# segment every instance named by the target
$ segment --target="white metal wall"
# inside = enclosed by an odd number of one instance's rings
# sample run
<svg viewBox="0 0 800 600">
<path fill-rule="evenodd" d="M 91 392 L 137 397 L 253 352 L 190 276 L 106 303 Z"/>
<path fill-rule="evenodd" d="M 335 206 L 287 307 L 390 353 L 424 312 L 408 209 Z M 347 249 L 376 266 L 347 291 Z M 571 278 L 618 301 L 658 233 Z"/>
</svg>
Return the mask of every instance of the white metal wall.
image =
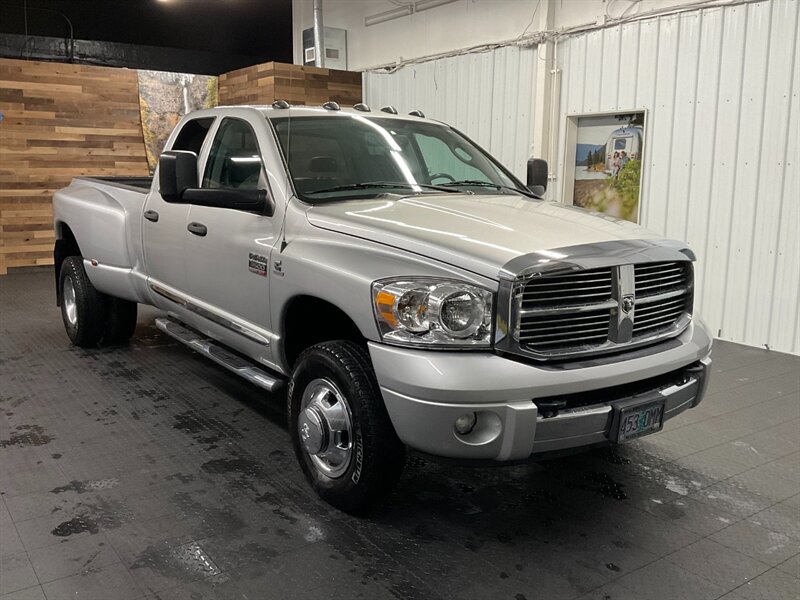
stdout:
<svg viewBox="0 0 800 600">
<path fill-rule="evenodd" d="M 671 238 L 687 241 L 698 253 L 696 304 L 699 312 L 719 338 L 800 354 L 800 41 L 800 1 L 770 0 L 751 4 L 707 9 L 602 29 L 558 42 L 558 65 L 562 72 L 557 179 L 547 195 L 561 199 L 566 116 L 639 108 L 648 110 L 642 202 L 642 224 Z M 403 69 L 393 74 L 364 74 L 365 99 L 375 107 L 390 103 L 405 111 L 418 107 L 429 116 L 453 123 L 521 176 L 530 151 L 536 68 L 543 68 L 534 50 L 511 47 L 483 54 L 448 58 Z"/>
<path fill-rule="evenodd" d="M 486 149 L 520 177 L 524 176 L 526 160 L 529 154 L 534 125 L 532 116 L 536 69 L 538 61 L 535 48 L 506 47 L 490 52 L 445 58 L 407 67 L 391 74 L 364 73 L 364 101 L 374 110 L 386 105 L 394 105 L 401 113 L 416 109 L 422 110 L 427 117 L 442 120 L 456 127 Z"/>
<path fill-rule="evenodd" d="M 686 240 L 698 255 L 696 307 L 719 338 L 800 354 L 800 114 L 800 65 L 798 37 L 800 3 L 795 0 L 772 1 L 698 11 L 609 28 L 562 41 L 558 48 L 559 66 L 563 71 L 561 95 L 561 138 L 559 174 L 564 172 L 564 133 L 567 115 L 639 108 L 647 109 L 642 206 L 642 224 L 671 238 Z M 560 198 L 560 177 L 552 197 Z"/>
</svg>

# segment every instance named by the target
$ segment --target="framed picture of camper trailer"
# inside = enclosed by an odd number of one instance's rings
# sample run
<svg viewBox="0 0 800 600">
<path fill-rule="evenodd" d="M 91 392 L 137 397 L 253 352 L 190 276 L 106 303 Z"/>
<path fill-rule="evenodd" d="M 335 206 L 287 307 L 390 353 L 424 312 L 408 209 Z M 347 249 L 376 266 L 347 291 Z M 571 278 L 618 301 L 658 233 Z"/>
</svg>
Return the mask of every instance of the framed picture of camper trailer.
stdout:
<svg viewBox="0 0 800 600">
<path fill-rule="evenodd" d="M 610 113 L 600 113 L 568 115 L 566 130 L 564 187 L 562 202 L 614 217 L 638 223 L 641 212 L 640 200 L 643 174 L 643 157 L 645 149 L 646 111 L 640 109 Z"/>
</svg>

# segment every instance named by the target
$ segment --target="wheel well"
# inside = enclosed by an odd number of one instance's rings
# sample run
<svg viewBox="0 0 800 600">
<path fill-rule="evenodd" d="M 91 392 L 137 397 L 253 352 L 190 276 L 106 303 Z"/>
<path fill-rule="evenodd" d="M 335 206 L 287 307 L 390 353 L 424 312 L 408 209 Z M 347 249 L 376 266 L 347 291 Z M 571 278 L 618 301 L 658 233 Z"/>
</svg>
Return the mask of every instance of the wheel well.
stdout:
<svg viewBox="0 0 800 600">
<path fill-rule="evenodd" d="M 285 313 L 283 325 L 283 350 L 287 364 L 291 367 L 304 350 L 313 345 L 324 341 L 344 339 L 360 343 L 364 341 L 364 337 L 352 319 L 343 311 L 333 304 L 315 297 L 307 296 L 299 296 L 292 300 Z"/>
<path fill-rule="evenodd" d="M 61 266 L 64 260 L 71 256 L 82 256 L 81 252 L 76 239 L 69 226 L 65 223 L 58 223 L 56 226 L 56 232 L 57 238 L 54 247 L 54 260 L 55 272 L 56 294 L 56 304 L 60 307 L 60 294 L 59 285 Z"/>
</svg>

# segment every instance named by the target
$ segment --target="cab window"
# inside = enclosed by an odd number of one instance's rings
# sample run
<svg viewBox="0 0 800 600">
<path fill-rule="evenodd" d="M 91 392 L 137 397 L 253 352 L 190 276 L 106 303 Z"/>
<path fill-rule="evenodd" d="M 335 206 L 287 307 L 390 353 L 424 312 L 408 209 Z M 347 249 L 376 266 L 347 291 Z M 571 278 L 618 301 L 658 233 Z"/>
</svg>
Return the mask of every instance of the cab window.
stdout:
<svg viewBox="0 0 800 600">
<path fill-rule="evenodd" d="M 261 160 L 254 132 L 248 123 L 239 119 L 228 118 L 222 122 L 217 132 L 207 161 L 202 183 L 202 187 L 209 188 L 219 188 L 258 189 L 261 172 Z"/>
<path fill-rule="evenodd" d="M 416 133 L 414 137 L 424 161 L 429 171 L 428 176 L 430 182 L 436 184 L 451 181 L 459 181 L 470 180 L 488 182 L 492 181 L 488 175 L 471 164 L 474 158 L 470 152 L 461 146 L 451 146 L 441 139 L 437 137 Z"/>
<path fill-rule="evenodd" d="M 194 119 L 186 122 L 178 134 L 172 146 L 171 150 L 190 151 L 199 155 L 204 141 L 209 130 L 214 121 L 213 117 Z"/>
</svg>

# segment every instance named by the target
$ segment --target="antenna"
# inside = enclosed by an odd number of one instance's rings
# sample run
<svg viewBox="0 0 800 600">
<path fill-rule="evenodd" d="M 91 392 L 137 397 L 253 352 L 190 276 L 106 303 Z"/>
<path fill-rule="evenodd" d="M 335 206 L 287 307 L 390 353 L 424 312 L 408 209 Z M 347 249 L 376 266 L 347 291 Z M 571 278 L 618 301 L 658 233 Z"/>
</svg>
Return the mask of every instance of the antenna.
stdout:
<svg viewBox="0 0 800 600">
<path fill-rule="evenodd" d="M 286 156 L 288 176 L 290 181 L 288 183 L 286 198 L 283 212 L 281 228 L 281 242 L 279 252 L 282 254 L 288 243 L 286 239 L 286 224 L 289 204 L 290 204 L 293 192 L 292 189 L 291 176 L 291 172 L 288 167 L 291 145 L 291 112 L 288 116 L 287 135 L 287 143 Z"/>
<path fill-rule="evenodd" d="M 291 180 L 291 172 L 288 167 L 291 154 L 291 131 L 292 111 L 288 110 L 291 106 L 286 100 L 276 100 L 273 104 L 273 108 L 281 110 L 287 110 L 287 139 L 285 156 L 289 178 L 289 184 L 283 209 L 283 213 L 281 227 L 281 243 L 279 249 L 279 253 L 283 253 L 288 243 L 286 239 L 286 226 L 288 210 L 293 194 L 293 183 Z M 289 80 L 289 97 L 292 98 L 292 87 L 294 80 L 294 73 L 291 69 Z"/>
</svg>

